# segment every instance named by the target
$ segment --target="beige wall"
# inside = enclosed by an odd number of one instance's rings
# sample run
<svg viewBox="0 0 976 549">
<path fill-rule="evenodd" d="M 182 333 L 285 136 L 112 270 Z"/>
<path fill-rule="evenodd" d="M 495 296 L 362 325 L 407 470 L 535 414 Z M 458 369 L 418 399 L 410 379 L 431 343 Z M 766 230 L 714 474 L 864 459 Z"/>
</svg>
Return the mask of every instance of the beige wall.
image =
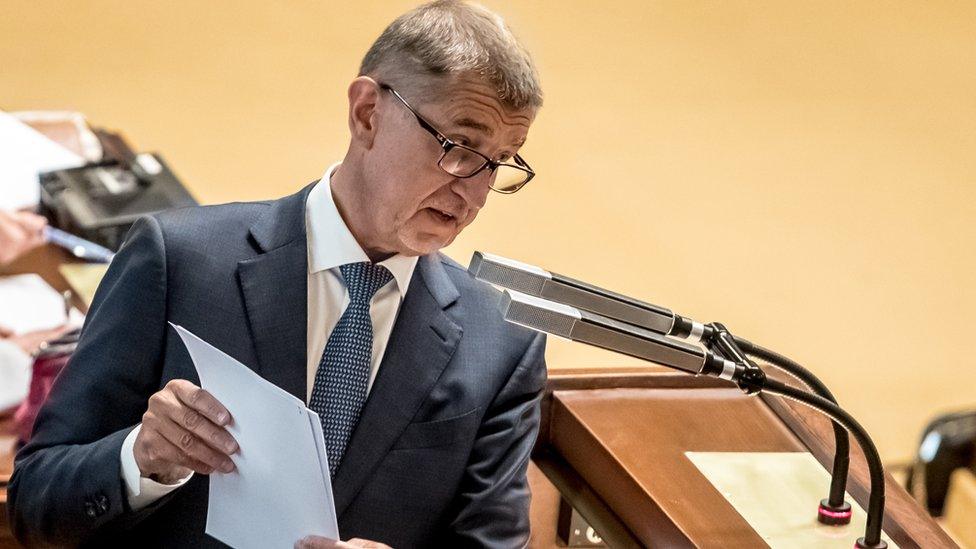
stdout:
<svg viewBox="0 0 976 549">
<path fill-rule="evenodd" d="M 887 459 L 908 459 L 924 421 L 935 412 L 976 404 L 970 334 L 976 327 L 974 224 L 976 194 L 976 4 L 969 2 L 671 2 L 487 2 L 506 15 L 539 61 L 547 98 L 524 153 L 541 175 L 514 198 L 495 195 L 480 219 L 447 252 L 465 264 L 475 248 L 526 260 L 708 320 L 721 320 L 744 336 L 787 353 L 817 371 L 872 433 Z M 123 129 L 142 149 L 161 150 L 201 201 L 208 203 L 282 196 L 316 177 L 346 150 L 345 86 L 373 37 L 411 2 L 384 2 L 50 1 L 0 0 L 0 109 L 63 108 L 82 110 L 97 124 Z M 554 341 L 548 356 L 552 367 L 631 363 L 626 359 Z"/>
</svg>

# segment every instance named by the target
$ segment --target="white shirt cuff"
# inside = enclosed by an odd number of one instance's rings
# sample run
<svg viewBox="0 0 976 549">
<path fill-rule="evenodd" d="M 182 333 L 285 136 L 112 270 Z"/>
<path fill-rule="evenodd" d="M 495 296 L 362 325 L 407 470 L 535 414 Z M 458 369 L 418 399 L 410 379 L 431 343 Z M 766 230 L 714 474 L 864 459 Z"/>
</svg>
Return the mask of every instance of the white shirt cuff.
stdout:
<svg viewBox="0 0 976 549">
<path fill-rule="evenodd" d="M 130 508 L 134 511 L 144 508 L 162 497 L 185 484 L 193 475 L 193 471 L 174 484 L 163 484 L 141 476 L 134 454 L 134 446 L 136 438 L 141 429 L 141 424 L 133 429 L 124 440 L 121 449 L 121 476 L 126 489 L 127 499 Z"/>
</svg>

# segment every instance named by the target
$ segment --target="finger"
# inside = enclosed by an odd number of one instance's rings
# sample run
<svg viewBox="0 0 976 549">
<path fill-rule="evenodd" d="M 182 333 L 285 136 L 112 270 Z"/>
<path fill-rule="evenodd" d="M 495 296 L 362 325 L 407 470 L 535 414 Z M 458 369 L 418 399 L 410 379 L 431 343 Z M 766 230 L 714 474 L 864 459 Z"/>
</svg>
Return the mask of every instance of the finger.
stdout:
<svg viewBox="0 0 976 549">
<path fill-rule="evenodd" d="M 32 354 L 39 350 L 42 344 L 55 339 L 63 333 L 63 329 L 59 328 L 29 332 L 23 334 L 10 336 L 9 340 L 19 346 L 28 354 Z"/>
<path fill-rule="evenodd" d="M 225 451 L 215 449 L 193 432 L 187 430 L 167 418 L 154 419 L 151 424 L 168 442 L 176 446 L 185 454 L 193 459 L 206 464 L 214 470 L 226 473 L 232 472 L 235 468 L 234 464 Z"/>
<path fill-rule="evenodd" d="M 352 538 L 346 542 L 353 547 L 372 549 L 391 549 L 387 545 L 377 542 L 363 539 L 359 538 Z"/>
<path fill-rule="evenodd" d="M 15 212 L 14 219 L 27 231 L 33 233 L 41 233 L 47 224 L 47 220 L 45 217 L 29 212 L 19 211 L 21 212 Z"/>
<path fill-rule="evenodd" d="M 13 336 L 14 334 L 13 330 L 7 328 L 3 326 L 0 326 L 0 338 L 8 338 Z"/>
<path fill-rule="evenodd" d="M 41 244 L 45 241 L 44 234 L 44 228 L 47 224 L 46 218 L 29 212 L 15 212 L 15 221 L 21 228 L 25 236 L 25 247 L 33 247 Z"/>
<path fill-rule="evenodd" d="M 25 334 L 13 336 L 8 340 L 20 348 L 26 355 L 32 355 L 37 352 L 44 341 L 37 333 L 29 333 Z"/>
<path fill-rule="evenodd" d="M 0 217 L 0 262 L 7 262 L 20 255 L 25 237 L 22 229 L 8 217 Z"/>
<path fill-rule="evenodd" d="M 296 542 L 295 547 L 297 549 L 343 549 L 349 547 L 348 545 L 338 541 L 318 536 L 308 536 Z"/>
<path fill-rule="evenodd" d="M 171 474 L 172 469 L 180 467 L 188 469 L 200 474 L 209 474 L 213 472 L 213 468 L 209 464 L 201 462 L 188 455 L 156 431 L 148 430 L 139 435 L 145 437 L 145 443 L 142 450 L 147 458 L 151 470 Z"/>
<path fill-rule="evenodd" d="M 167 386 L 172 385 L 172 389 L 181 402 L 198 412 L 215 424 L 222 426 L 229 424 L 230 420 L 230 414 L 222 404 L 207 391 L 186 380 L 173 380 Z"/>
<path fill-rule="evenodd" d="M 55 328 L 40 330 L 31 333 L 43 341 L 50 341 L 56 339 L 67 332 L 69 327 L 66 324 Z"/>
<path fill-rule="evenodd" d="M 21 225 L 15 217 L 7 223 L 5 227 L 12 240 L 16 243 L 21 243 L 28 239 L 30 236 L 26 228 Z"/>
<path fill-rule="evenodd" d="M 160 420 L 159 428 L 168 433 L 170 440 L 182 447 L 190 448 L 197 439 L 203 444 L 220 453 L 223 459 L 237 451 L 239 447 L 233 436 L 223 427 L 215 424 L 199 412 L 189 407 L 181 401 L 170 391 L 164 390 L 157 393 L 150 398 L 149 409 L 144 420 Z M 188 441 L 185 436 L 187 432 L 193 434 Z M 221 463 L 216 463 L 214 467 L 220 467 Z"/>
</svg>

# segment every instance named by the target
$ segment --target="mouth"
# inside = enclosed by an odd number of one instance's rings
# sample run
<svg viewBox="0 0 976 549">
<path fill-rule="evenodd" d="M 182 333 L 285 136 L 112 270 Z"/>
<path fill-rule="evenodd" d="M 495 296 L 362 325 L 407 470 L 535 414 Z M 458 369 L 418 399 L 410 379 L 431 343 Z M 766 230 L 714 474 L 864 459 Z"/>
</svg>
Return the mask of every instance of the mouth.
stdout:
<svg viewBox="0 0 976 549">
<path fill-rule="evenodd" d="M 435 208 L 430 207 L 426 209 L 431 212 L 433 216 L 442 222 L 447 223 L 456 222 L 457 216 L 449 212 Z"/>
</svg>

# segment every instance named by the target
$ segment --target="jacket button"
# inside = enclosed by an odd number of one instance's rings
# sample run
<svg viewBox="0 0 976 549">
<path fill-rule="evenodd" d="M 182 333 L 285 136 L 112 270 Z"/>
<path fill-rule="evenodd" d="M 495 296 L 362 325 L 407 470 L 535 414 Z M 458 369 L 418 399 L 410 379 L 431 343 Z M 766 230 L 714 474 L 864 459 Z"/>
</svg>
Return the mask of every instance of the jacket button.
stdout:
<svg viewBox="0 0 976 549">
<path fill-rule="evenodd" d="M 86 501 L 84 507 L 85 505 L 85 514 L 90 518 L 96 518 L 98 515 L 96 509 L 94 505 L 91 501 Z"/>
<path fill-rule="evenodd" d="M 109 500 L 105 495 L 100 493 L 97 496 L 95 501 L 97 509 L 99 516 L 107 512 L 109 508 Z"/>
</svg>

